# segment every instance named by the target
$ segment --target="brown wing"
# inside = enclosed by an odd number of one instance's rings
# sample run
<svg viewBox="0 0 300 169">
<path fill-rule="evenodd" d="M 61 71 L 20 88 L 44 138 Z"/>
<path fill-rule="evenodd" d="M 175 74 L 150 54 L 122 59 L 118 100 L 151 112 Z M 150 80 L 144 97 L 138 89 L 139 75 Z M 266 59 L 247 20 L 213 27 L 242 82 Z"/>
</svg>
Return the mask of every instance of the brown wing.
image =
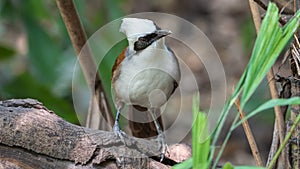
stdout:
<svg viewBox="0 0 300 169">
<path fill-rule="evenodd" d="M 115 78 L 119 75 L 119 71 L 118 68 L 122 61 L 125 59 L 127 47 L 126 47 L 117 58 L 113 66 L 112 71 L 112 80 L 114 81 Z"/>
</svg>

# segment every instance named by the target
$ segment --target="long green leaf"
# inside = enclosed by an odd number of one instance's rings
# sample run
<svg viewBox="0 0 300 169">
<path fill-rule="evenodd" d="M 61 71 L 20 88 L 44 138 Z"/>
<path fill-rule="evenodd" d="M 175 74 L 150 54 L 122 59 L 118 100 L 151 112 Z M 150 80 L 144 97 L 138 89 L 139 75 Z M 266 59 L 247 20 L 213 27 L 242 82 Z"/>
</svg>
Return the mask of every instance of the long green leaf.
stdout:
<svg viewBox="0 0 300 169">
<path fill-rule="evenodd" d="M 294 98 L 284 99 L 276 99 L 270 100 L 264 103 L 260 106 L 250 113 L 242 120 L 235 124 L 234 128 L 236 128 L 243 123 L 243 122 L 259 113 L 260 112 L 270 108 L 272 108 L 276 106 L 293 105 L 300 104 L 300 97 L 292 97 Z"/>
<path fill-rule="evenodd" d="M 288 43 L 299 26 L 298 20 L 300 16 L 300 10 L 295 14 L 294 18 L 289 21 L 284 28 L 279 28 L 278 22 L 279 18 L 278 9 L 275 4 L 271 3 L 270 2 L 265 18 L 262 23 L 261 29 L 256 40 L 251 58 L 247 67 L 246 78 L 244 86 L 244 90 L 241 99 L 241 108 L 243 108 L 262 80 L 266 75 L 268 71 L 275 62 L 279 55 L 286 45 Z"/>
</svg>

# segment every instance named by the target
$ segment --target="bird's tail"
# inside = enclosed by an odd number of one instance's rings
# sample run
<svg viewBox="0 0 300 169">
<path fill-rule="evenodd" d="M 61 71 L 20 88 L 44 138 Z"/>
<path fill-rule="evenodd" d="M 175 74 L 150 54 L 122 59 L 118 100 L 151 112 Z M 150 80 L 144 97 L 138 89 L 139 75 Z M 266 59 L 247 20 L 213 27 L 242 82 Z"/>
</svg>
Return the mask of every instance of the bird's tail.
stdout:
<svg viewBox="0 0 300 169">
<path fill-rule="evenodd" d="M 129 126 L 131 130 L 133 136 L 141 138 L 147 138 L 154 137 L 158 135 L 153 119 L 149 111 L 149 110 L 146 109 L 138 106 L 129 106 L 128 108 L 129 122 Z M 160 126 L 163 131 L 163 123 L 162 118 L 160 115 L 160 109 L 158 109 L 154 112 L 156 112 L 156 116 Z"/>
</svg>

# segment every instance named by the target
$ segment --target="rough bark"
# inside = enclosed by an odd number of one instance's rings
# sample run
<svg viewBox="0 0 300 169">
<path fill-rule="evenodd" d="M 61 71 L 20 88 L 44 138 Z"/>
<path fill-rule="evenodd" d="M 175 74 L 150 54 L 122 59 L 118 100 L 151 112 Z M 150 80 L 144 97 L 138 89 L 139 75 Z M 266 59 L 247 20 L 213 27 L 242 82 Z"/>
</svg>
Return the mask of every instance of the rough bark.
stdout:
<svg viewBox="0 0 300 169">
<path fill-rule="evenodd" d="M 125 146 L 118 137 L 112 132 L 90 129 L 71 124 L 56 115 L 45 107 L 38 101 L 30 99 L 12 99 L 14 100 L 0 101 L 0 168 L 10 168 L 14 165 L 14 168 L 101 168 L 117 168 L 121 166 L 124 168 L 170 168 L 170 166 L 187 158 L 190 154 L 186 157 L 177 157 L 172 160 L 167 158 L 161 163 L 157 162 L 159 153 L 159 148 L 155 140 L 146 140 L 127 136 L 125 140 L 126 144 Z M 190 151 L 189 147 L 182 151 Z"/>
<path fill-rule="evenodd" d="M 297 127 L 293 133 L 291 138 L 290 141 L 290 158 L 291 165 L 293 169 L 298 169 L 300 166 L 300 153 L 299 155 L 300 150 L 300 146 L 299 142 L 300 138 L 300 132 L 299 134 L 300 128 L 300 124 L 298 124 Z M 291 80 L 291 91 L 292 97 L 299 97 L 300 95 L 300 80 L 295 78 Z M 291 108 L 291 123 L 289 124 L 290 126 L 294 123 L 296 118 L 300 113 L 300 105 L 292 105 Z"/>
</svg>

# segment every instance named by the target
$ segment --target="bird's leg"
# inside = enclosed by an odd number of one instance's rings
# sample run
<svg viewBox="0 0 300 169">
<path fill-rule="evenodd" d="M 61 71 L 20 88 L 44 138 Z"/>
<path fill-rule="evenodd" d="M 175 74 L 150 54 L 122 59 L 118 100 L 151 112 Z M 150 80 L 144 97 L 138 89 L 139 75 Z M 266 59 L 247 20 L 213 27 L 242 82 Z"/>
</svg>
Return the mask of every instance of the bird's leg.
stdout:
<svg viewBox="0 0 300 169">
<path fill-rule="evenodd" d="M 167 149 L 168 152 L 168 145 L 166 143 L 164 135 L 158 122 L 156 117 L 156 113 L 155 109 L 150 109 L 150 113 L 154 121 L 155 126 L 158 133 L 158 135 L 157 139 L 160 145 L 161 151 L 161 157 L 160 161 L 164 161 L 163 160 Z"/>
<path fill-rule="evenodd" d="M 119 117 L 121 112 L 121 108 L 123 106 L 118 107 L 116 115 L 115 122 L 113 128 L 115 135 L 119 136 L 119 137 L 124 144 L 125 144 L 125 140 L 124 138 L 126 135 L 126 133 L 121 130 L 119 126 Z"/>
</svg>

